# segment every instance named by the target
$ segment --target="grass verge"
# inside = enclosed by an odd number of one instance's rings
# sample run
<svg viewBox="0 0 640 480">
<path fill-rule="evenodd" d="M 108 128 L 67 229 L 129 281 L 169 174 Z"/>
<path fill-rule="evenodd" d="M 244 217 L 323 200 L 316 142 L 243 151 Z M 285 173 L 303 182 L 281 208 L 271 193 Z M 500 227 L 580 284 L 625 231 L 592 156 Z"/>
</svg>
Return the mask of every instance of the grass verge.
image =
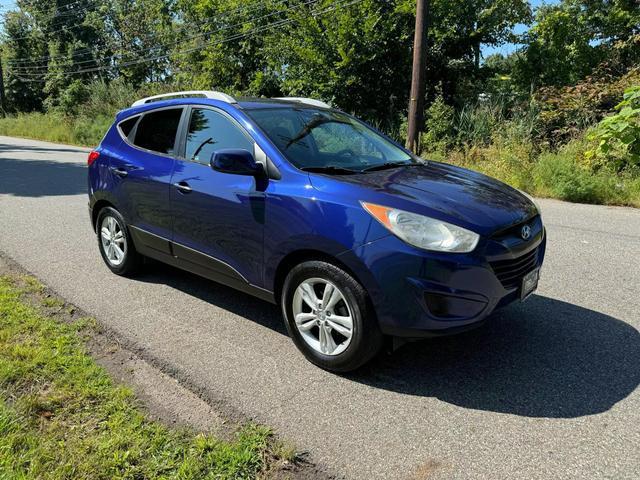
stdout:
<svg viewBox="0 0 640 480">
<path fill-rule="evenodd" d="M 50 113 L 29 113 L 0 118 L 0 135 L 19 137 L 87 147 L 94 147 L 98 145 L 113 122 L 113 118 L 103 115 L 99 115 L 93 119 L 82 115 L 74 117 Z"/>
<path fill-rule="evenodd" d="M 271 437 L 270 429 L 255 425 L 246 425 L 239 430 L 232 441 L 223 441 L 210 435 L 197 434 L 186 429 L 172 429 L 146 418 L 131 390 L 112 381 L 107 372 L 88 355 L 84 342 L 96 327 L 91 319 L 79 319 L 71 323 L 62 323 L 44 313 L 52 301 L 40 302 L 45 308 L 35 308 L 26 297 L 40 294 L 45 288 L 31 277 L 4 275 L 0 277 L 0 479 L 17 478 L 63 479 L 70 478 L 112 479 L 170 478 L 191 479 L 214 478 L 253 478 L 266 475 L 272 465 L 281 460 L 283 450 Z"/>
<path fill-rule="evenodd" d="M 481 172 L 538 197 L 553 198 L 572 202 L 640 207 L 640 171 L 617 173 L 605 168 L 595 170 L 586 165 L 584 161 L 585 141 L 580 139 L 571 142 L 554 151 L 537 152 L 531 144 L 504 141 L 498 137 L 492 144 L 485 146 L 475 146 L 450 152 L 446 156 L 440 153 L 432 155 L 426 154 L 425 157 L 447 162 Z"/>
</svg>

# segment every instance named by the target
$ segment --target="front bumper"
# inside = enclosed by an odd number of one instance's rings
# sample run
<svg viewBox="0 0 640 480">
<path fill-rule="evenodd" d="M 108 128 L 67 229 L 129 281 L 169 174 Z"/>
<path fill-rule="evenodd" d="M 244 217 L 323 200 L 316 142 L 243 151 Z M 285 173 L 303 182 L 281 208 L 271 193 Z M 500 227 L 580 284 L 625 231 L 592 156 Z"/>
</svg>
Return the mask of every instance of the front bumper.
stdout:
<svg viewBox="0 0 640 480">
<path fill-rule="evenodd" d="M 520 280 L 525 274 L 542 265 L 546 246 L 546 234 L 540 220 L 536 220 L 534 235 L 526 242 L 507 233 L 503 235 L 481 240 L 475 251 L 469 254 L 447 254 L 424 251 L 410 246 L 394 236 L 389 236 L 362 246 L 351 252 L 360 266 L 350 265 L 364 284 L 371 297 L 382 333 L 403 337 L 423 337 L 453 334 L 481 325 L 494 310 L 520 299 Z M 513 271 L 505 275 L 503 266 L 513 264 Z M 364 270 L 360 275 L 359 268 Z"/>
</svg>

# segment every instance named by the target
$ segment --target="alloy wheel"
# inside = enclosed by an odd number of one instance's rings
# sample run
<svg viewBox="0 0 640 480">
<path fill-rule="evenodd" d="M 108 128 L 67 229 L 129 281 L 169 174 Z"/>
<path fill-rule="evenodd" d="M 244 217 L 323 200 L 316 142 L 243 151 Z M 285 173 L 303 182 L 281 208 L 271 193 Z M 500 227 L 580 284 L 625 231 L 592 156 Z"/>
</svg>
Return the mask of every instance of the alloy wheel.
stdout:
<svg viewBox="0 0 640 480">
<path fill-rule="evenodd" d="M 102 220 L 100 232 L 102 249 L 108 262 L 113 266 L 119 266 L 124 260 L 126 256 L 127 250 L 126 238 L 123 230 L 120 224 L 113 216 L 107 215 Z"/>
<path fill-rule="evenodd" d="M 293 306 L 292 310 L 296 326 L 303 339 L 311 348 L 320 353 L 333 356 L 344 352 L 349 345 L 353 335 L 353 317 L 348 303 L 345 296 L 335 284 L 320 278 L 311 278 L 304 281 L 296 288 L 293 298 Z"/>
</svg>

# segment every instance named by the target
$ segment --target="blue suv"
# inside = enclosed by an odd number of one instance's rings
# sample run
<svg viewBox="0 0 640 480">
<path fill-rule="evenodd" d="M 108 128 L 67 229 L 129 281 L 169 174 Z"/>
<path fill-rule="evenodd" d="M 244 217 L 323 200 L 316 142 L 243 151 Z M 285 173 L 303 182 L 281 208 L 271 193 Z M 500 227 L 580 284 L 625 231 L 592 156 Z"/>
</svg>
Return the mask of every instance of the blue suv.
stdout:
<svg viewBox="0 0 640 480">
<path fill-rule="evenodd" d="M 295 344 L 313 364 L 332 371 L 351 371 L 369 360 L 381 349 L 385 338 L 435 336 L 459 332 L 482 324 L 494 309 L 527 297 L 536 289 L 545 251 L 545 231 L 537 206 L 523 193 L 482 174 L 434 161 L 425 161 L 357 119 L 322 102 L 307 98 L 235 99 L 217 91 L 180 92 L 146 98 L 120 112 L 98 148 L 88 155 L 89 210 L 100 252 L 108 268 L 117 275 L 133 275 L 147 256 L 281 305 L 286 325 Z"/>
</svg>

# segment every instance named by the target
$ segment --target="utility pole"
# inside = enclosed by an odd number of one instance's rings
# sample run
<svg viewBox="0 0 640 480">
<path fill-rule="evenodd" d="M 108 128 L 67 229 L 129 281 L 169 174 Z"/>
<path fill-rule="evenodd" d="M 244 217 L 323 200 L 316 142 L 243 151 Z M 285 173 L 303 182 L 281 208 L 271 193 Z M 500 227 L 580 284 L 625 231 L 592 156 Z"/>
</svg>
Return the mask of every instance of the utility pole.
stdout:
<svg viewBox="0 0 640 480">
<path fill-rule="evenodd" d="M 423 127 L 425 83 L 426 49 L 426 37 L 428 6 L 428 0 L 417 0 L 414 43 L 413 57 L 412 80 L 408 113 L 408 127 L 406 147 L 416 154 L 418 150 L 419 135 Z"/>
<path fill-rule="evenodd" d="M 5 117 L 6 115 L 6 100 L 5 93 L 4 80 L 2 64 L 2 54 L 1 56 L 2 51 L 0 49 L 0 116 Z"/>
</svg>

